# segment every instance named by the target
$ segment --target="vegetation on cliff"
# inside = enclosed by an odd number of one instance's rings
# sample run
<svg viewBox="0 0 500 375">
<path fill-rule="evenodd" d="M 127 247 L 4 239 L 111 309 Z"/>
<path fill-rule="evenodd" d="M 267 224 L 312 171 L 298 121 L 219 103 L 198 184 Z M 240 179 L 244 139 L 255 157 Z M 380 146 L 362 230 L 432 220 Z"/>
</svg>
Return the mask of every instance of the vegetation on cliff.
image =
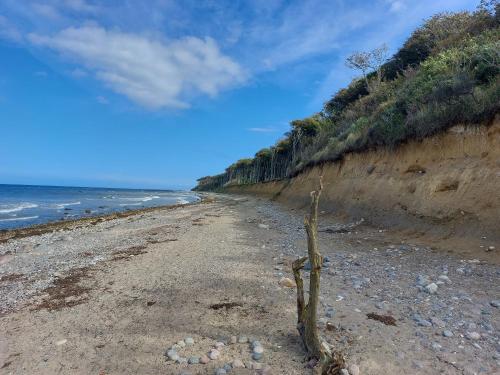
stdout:
<svg viewBox="0 0 500 375">
<path fill-rule="evenodd" d="M 273 146 L 258 151 L 253 158 L 240 160 L 228 167 L 222 174 L 200 178 L 196 190 L 216 190 L 232 184 L 245 184 L 269 181 L 291 177 L 311 166 L 340 159 L 347 153 L 378 147 L 393 147 L 410 139 L 422 139 L 457 124 L 477 124 L 491 121 L 500 109 L 500 5 L 497 0 L 483 1 L 475 12 L 467 12 L 438 14 L 429 19 L 411 35 L 401 48 L 389 59 L 384 58 L 385 46 L 379 47 L 370 52 L 355 52 L 347 61 L 347 65 L 361 71 L 362 76 L 352 81 L 348 87 L 341 90 L 326 102 L 322 111 L 304 119 L 292 121 L 290 131 Z"/>
</svg>

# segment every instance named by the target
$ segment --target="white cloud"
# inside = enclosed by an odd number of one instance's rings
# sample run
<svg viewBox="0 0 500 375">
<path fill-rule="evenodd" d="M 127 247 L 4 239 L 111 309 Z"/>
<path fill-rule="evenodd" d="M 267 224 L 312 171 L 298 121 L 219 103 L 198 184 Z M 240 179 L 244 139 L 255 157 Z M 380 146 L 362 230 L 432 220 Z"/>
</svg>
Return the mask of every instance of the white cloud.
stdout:
<svg viewBox="0 0 500 375">
<path fill-rule="evenodd" d="M 14 24 L 5 17 L 1 15 L 0 16 L 0 38 L 2 38 L 15 42 L 21 42 L 23 37 L 21 33 Z"/>
<path fill-rule="evenodd" d="M 109 30 L 96 26 L 86 26 L 78 28 L 71 27 L 63 30 L 53 36 L 48 36 L 32 33 L 27 36 L 33 44 L 51 48 L 70 58 L 75 62 L 82 64 L 111 89 L 120 94 L 143 106 L 154 109 L 163 108 L 182 108 L 188 106 L 186 100 L 194 95 L 201 94 L 215 96 L 222 90 L 243 82 L 246 76 L 242 68 L 230 58 L 222 54 L 214 40 L 209 38 L 186 37 L 168 42 L 164 42 L 136 34 L 126 33 L 115 30 Z"/>
</svg>

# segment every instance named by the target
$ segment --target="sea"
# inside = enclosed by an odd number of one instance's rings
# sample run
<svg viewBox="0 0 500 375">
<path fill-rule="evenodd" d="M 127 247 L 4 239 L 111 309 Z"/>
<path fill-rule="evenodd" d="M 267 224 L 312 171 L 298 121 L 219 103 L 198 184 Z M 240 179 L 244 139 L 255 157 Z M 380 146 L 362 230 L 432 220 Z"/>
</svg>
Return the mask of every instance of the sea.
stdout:
<svg viewBox="0 0 500 375">
<path fill-rule="evenodd" d="M 0 230 L 28 227 L 37 224 L 41 224 L 55 221 L 66 220 L 150 207 L 186 204 L 198 201 L 200 197 L 195 193 L 188 191 L 104 188 L 82 187 L 45 186 L 23 185 L 14 185 L 0 184 Z"/>
</svg>

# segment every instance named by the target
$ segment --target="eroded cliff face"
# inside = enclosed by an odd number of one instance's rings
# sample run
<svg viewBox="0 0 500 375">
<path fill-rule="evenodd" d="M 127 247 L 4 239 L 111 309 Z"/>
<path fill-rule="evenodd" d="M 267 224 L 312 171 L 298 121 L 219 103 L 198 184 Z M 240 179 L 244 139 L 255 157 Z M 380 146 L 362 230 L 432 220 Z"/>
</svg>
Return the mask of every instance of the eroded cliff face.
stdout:
<svg viewBox="0 0 500 375">
<path fill-rule="evenodd" d="M 445 133 L 418 142 L 412 141 L 394 150 L 383 149 L 347 155 L 342 161 L 313 168 L 290 180 L 245 186 L 229 187 L 228 192 L 251 193 L 269 197 L 298 209 L 308 204 L 310 191 L 316 188 L 321 173 L 325 182 L 321 203 L 321 209 L 348 218 L 364 218 L 373 224 L 428 232 L 437 231 L 444 235 L 475 236 L 491 236 L 500 239 L 500 122 L 497 118 L 491 126 L 455 126 Z"/>
</svg>

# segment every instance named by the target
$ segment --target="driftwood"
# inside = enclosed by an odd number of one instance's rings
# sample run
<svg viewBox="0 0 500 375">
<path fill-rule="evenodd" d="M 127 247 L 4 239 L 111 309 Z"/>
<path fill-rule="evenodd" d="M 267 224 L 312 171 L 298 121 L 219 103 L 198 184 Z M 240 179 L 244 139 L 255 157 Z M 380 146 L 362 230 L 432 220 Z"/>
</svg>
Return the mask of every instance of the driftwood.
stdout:
<svg viewBox="0 0 500 375">
<path fill-rule="evenodd" d="M 314 369 L 314 374 L 338 374 L 344 366 L 344 360 L 341 354 L 332 354 L 329 349 L 328 345 L 320 340 L 319 333 L 317 326 L 317 312 L 319 300 L 320 288 L 320 276 L 323 259 L 319 251 L 317 241 L 317 217 L 319 200 L 323 186 L 321 176 L 319 190 L 311 192 L 310 214 L 305 217 L 304 221 L 308 242 L 308 257 L 303 257 L 294 261 L 292 265 L 292 269 L 297 287 L 297 306 L 298 318 L 297 327 L 303 343 L 310 359 L 316 359 L 318 362 Z M 301 273 L 305 262 L 309 259 L 311 266 L 310 276 L 309 295 L 308 301 L 306 305 L 304 294 L 304 285 Z"/>
</svg>

